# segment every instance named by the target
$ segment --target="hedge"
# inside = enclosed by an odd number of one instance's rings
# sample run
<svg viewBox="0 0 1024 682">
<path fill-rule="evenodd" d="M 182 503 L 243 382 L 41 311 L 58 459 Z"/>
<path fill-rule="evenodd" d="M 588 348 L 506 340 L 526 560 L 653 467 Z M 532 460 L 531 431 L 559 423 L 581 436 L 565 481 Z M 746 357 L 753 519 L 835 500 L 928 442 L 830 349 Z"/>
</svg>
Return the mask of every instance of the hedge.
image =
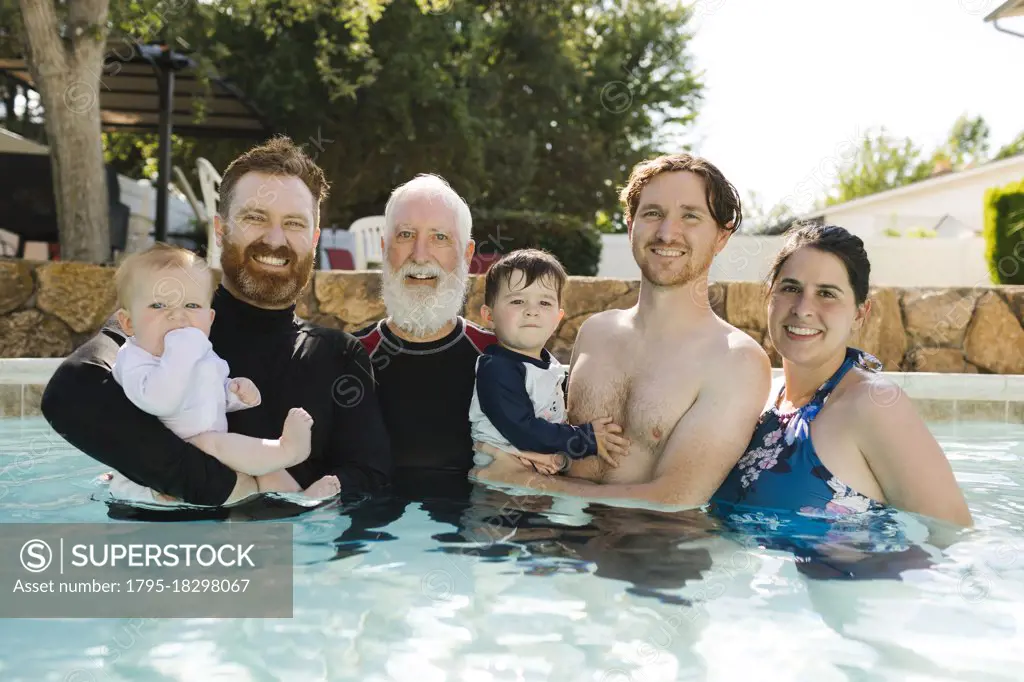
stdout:
<svg viewBox="0 0 1024 682">
<path fill-rule="evenodd" d="M 496 209 L 486 210 L 480 209 L 473 212 L 473 238 L 476 243 L 477 252 L 483 256 L 501 255 L 520 248 L 538 248 L 546 250 L 558 258 L 569 275 L 597 276 L 602 247 L 600 231 L 575 216 L 540 212 Z"/>
<path fill-rule="evenodd" d="M 997 284 L 1024 284 L 1024 180 L 1001 187 L 989 188 L 985 194 L 984 223 L 985 255 L 992 281 Z"/>
</svg>

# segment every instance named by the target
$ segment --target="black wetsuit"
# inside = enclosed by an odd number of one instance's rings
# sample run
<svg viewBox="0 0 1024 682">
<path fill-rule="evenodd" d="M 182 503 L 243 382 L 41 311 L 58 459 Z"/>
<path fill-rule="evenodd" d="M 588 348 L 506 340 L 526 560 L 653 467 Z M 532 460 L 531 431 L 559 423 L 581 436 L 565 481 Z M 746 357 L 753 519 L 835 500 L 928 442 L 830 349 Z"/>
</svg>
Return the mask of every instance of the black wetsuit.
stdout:
<svg viewBox="0 0 1024 682">
<path fill-rule="evenodd" d="M 351 334 L 316 326 L 295 317 L 294 307 L 284 310 L 265 310 L 241 302 L 221 287 L 214 296 L 215 317 L 210 338 L 214 351 L 228 363 L 231 377 L 248 377 L 260 389 L 262 403 L 255 408 L 227 413 L 229 431 L 259 438 L 279 438 L 288 409 L 301 406 L 314 418 L 311 457 L 288 471 L 303 489 L 324 475 L 337 474 L 344 492 L 359 493 L 377 492 L 388 486 L 392 472 L 390 443 L 377 400 L 370 362 L 365 350 Z M 110 373 L 119 347 L 126 338 L 116 323 L 108 323 L 100 333 L 79 348 L 62 363 L 46 387 L 42 400 L 42 412 L 53 428 L 75 447 L 138 483 L 194 504 L 219 505 L 227 499 L 238 479 L 234 471 L 174 434 L 156 418 L 134 407 Z"/>
<path fill-rule="evenodd" d="M 473 466 L 472 442 L 470 434 L 469 410 L 475 383 L 477 360 L 485 349 L 497 340 L 492 333 L 459 316 L 454 330 L 443 338 L 435 341 L 418 343 L 401 340 L 381 321 L 354 333 L 369 354 L 377 381 L 377 392 L 391 439 L 397 477 L 418 476 L 417 470 L 429 469 L 432 473 L 445 472 L 466 475 Z"/>
</svg>

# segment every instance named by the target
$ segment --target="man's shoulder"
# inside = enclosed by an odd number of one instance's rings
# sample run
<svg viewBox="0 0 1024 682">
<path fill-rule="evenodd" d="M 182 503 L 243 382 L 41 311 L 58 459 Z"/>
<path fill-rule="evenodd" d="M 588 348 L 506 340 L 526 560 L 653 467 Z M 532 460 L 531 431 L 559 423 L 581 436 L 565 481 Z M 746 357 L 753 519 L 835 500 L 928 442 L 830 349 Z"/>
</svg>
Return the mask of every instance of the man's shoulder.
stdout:
<svg viewBox="0 0 1024 682">
<path fill-rule="evenodd" d="M 484 328 L 465 318 L 461 318 L 463 324 L 464 336 L 478 353 L 484 353 L 486 349 L 498 341 L 494 333 Z"/>
<path fill-rule="evenodd" d="M 359 346 L 362 342 L 357 333 L 313 323 L 305 320 L 303 320 L 301 324 L 304 331 L 311 336 L 326 342 L 330 347 L 340 349 L 347 351 Z"/>
<path fill-rule="evenodd" d="M 351 334 L 363 347 L 366 352 L 371 355 L 376 351 L 383 339 L 380 327 L 383 320 L 377 320 L 366 326 L 357 330 L 351 332 Z"/>
<path fill-rule="evenodd" d="M 715 375 L 748 380 L 752 378 L 770 377 L 771 363 L 768 354 L 758 341 L 742 330 L 722 320 L 714 332 L 716 338 L 714 343 L 708 344 L 704 357 L 707 366 Z"/>
<path fill-rule="evenodd" d="M 722 327 L 719 333 L 724 342 L 721 347 L 723 359 L 733 362 L 738 360 L 758 363 L 762 360 L 770 363 L 767 352 L 757 340 L 741 329 L 722 320 Z"/>
<path fill-rule="evenodd" d="M 632 312 L 628 309 L 621 309 L 614 308 L 594 313 L 581 323 L 577 333 L 577 342 L 598 333 L 601 339 L 606 339 L 618 330 L 623 330 L 628 323 L 628 317 Z"/>
</svg>

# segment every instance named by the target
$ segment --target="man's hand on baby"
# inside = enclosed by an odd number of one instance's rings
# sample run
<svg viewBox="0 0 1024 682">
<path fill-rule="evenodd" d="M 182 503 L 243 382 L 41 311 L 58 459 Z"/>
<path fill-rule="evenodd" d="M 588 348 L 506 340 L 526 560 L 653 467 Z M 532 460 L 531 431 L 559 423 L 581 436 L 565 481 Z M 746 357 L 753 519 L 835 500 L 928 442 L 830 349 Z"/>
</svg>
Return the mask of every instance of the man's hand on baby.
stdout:
<svg viewBox="0 0 1024 682">
<path fill-rule="evenodd" d="M 597 442 L 598 456 L 614 468 L 619 466 L 618 459 L 628 454 L 629 440 L 620 435 L 624 431 L 620 426 L 612 422 L 612 417 L 604 417 L 594 420 L 591 424 L 594 429 Z"/>
<path fill-rule="evenodd" d="M 255 406 L 259 404 L 261 399 L 261 395 L 255 384 L 248 378 L 241 377 L 232 379 L 229 384 L 229 390 L 235 394 L 242 402 L 249 406 Z"/>
</svg>

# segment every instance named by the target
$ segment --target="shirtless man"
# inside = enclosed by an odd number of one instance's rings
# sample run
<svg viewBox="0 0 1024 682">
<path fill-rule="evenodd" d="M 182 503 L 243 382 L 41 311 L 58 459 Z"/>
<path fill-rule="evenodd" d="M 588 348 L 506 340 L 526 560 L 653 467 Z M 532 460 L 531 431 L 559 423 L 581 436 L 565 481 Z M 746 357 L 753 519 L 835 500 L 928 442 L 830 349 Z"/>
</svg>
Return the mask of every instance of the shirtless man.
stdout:
<svg viewBox="0 0 1024 682">
<path fill-rule="evenodd" d="M 770 363 L 766 353 L 751 337 L 716 316 L 708 298 L 708 274 L 714 256 L 722 250 L 742 219 L 738 193 L 715 166 L 703 159 L 683 154 L 661 157 L 636 165 L 621 196 L 634 257 L 642 272 L 638 303 L 629 310 L 609 310 L 594 315 L 582 325 L 572 354 L 568 395 L 568 417 L 576 425 L 607 416 L 622 427 L 629 444 L 628 453 L 614 468 L 592 457 L 573 462 L 567 476 L 544 476 L 524 467 L 520 459 L 487 446 L 476 446 L 496 459 L 490 466 L 472 473 L 479 480 L 527 486 L 545 492 L 597 499 L 629 499 L 684 506 L 699 506 L 708 500 L 743 453 L 767 399 L 770 386 Z"/>
</svg>

